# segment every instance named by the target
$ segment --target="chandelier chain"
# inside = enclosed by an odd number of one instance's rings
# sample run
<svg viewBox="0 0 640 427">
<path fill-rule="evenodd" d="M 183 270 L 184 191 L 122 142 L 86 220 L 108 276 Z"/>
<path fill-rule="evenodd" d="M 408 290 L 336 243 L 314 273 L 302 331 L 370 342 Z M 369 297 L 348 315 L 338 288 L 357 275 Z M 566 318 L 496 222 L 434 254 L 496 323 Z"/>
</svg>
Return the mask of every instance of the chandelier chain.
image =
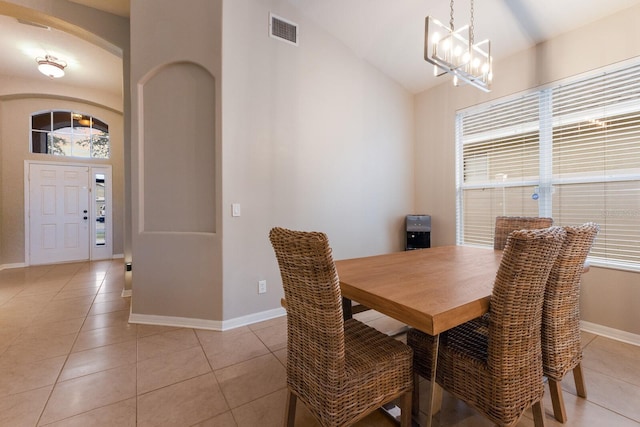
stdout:
<svg viewBox="0 0 640 427">
<path fill-rule="evenodd" d="M 450 3 L 450 23 L 449 21 L 451 31 L 453 32 L 454 30 L 454 0 L 451 0 Z"/>
<path fill-rule="evenodd" d="M 474 0 L 471 0 L 470 3 L 471 7 L 470 16 L 470 45 L 472 46 L 474 43 Z"/>
</svg>

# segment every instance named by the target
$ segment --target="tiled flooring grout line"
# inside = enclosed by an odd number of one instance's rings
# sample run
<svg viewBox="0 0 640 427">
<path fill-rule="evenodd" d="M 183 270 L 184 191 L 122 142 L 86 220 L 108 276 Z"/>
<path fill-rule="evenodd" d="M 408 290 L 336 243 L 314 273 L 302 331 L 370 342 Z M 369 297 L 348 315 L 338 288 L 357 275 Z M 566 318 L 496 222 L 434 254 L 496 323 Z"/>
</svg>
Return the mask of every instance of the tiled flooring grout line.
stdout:
<svg viewBox="0 0 640 427">
<path fill-rule="evenodd" d="M 195 335 L 201 350 L 203 353 L 213 376 L 216 381 L 216 384 L 220 390 L 220 394 L 221 394 L 230 413 L 237 426 L 237 422 L 233 414 L 232 409 L 227 397 L 222 390 L 218 377 L 215 372 L 215 370 L 212 365 L 210 360 L 202 344 L 201 337 L 197 334 L 195 329 L 191 329 Z M 202 420 L 193 425 L 196 425 L 207 420 Z M 219 413 L 215 416 L 220 415 Z"/>
<path fill-rule="evenodd" d="M 104 285 L 107 275 L 105 271 L 105 275 L 102 279 L 101 283 L 92 299 L 86 314 L 84 315 L 82 323 L 75 334 L 74 339 L 65 357 L 65 359 L 52 385 L 52 387 L 40 413 L 36 422 L 36 426 L 40 425 L 41 420 L 56 387 L 60 381 L 59 380 L 66 366 L 73 351 L 73 349 L 84 326 L 97 297 L 100 293 L 100 291 Z M 55 296 L 59 295 L 78 273 L 79 269 L 70 275 L 69 279 L 61 289 L 55 293 L 55 295 L 49 300 L 48 304 L 55 300 Z M 65 419 L 71 418 L 80 414 L 73 414 L 75 415 L 58 420 L 52 421 L 55 422 L 63 421 Z M 33 323 L 34 317 L 29 324 L 29 326 Z M 108 406 L 109 405 L 105 405 L 101 407 Z M 136 367 L 137 369 L 137 362 Z"/>
<path fill-rule="evenodd" d="M 62 365 L 52 385 L 47 398 L 45 401 L 41 411 L 36 421 L 36 426 L 40 425 L 41 420 L 44 413 L 47 407 L 61 375 L 68 360 L 74 345 L 77 340 L 78 336 L 87 316 L 85 315 L 83 319 L 82 324 L 76 333 L 73 341 L 69 349 L 69 350 L 65 356 L 65 360 Z M 56 292 L 54 296 L 49 300 L 47 304 L 50 304 L 54 299 L 61 291 L 65 287 L 69 284 L 73 275 L 72 275 L 62 288 Z M 31 326 L 36 318 L 32 318 L 28 325 Z"/>
</svg>

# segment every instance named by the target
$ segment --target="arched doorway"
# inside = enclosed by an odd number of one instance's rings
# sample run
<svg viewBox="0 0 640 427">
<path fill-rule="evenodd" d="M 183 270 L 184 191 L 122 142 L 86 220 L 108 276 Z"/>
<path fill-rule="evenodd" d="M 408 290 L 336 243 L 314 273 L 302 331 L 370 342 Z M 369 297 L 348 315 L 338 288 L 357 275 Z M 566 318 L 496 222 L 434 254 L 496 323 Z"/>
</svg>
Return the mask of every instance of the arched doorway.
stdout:
<svg viewBox="0 0 640 427">
<path fill-rule="evenodd" d="M 44 155 L 30 152 L 27 112 L 46 109 L 69 108 L 92 112 L 97 115 L 104 111 L 113 116 L 116 122 L 111 131 L 115 150 L 111 159 L 94 162 L 95 167 L 112 167 L 113 173 L 114 246 L 112 253 L 115 258 L 125 256 L 125 228 L 126 158 L 125 137 L 128 120 L 125 109 L 124 88 L 128 53 L 107 39 L 117 40 L 119 45 L 128 46 L 128 19 L 101 12 L 86 14 L 86 7 L 78 6 L 78 14 L 70 13 L 76 6 L 70 5 L 69 22 L 41 11 L 20 6 L 15 2 L 0 1 L 0 43 L 6 59 L 0 67 L 3 82 L 0 86 L 0 104 L 5 104 L 8 108 L 0 108 L 0 119 L 3 124 L 0 130 L 0 156 L 2 179 L 0 231 L 8 229 L 12 232 L 0 232 L 1 246 L 6 249 L 0 252 L 0 267 L 18 267 L 26 264 L 25 250 L 28 244 L 25 203 L 24 167 L 25 161 L 43 161 Z M 37 72 L 36 57 L 51 54 L 64 58 L 68 65 L 65 69 L 65 76 L 59 79 L 52 79 Z M 115 23 L 101 37 L 87 29 L 99 28 L 110 19 Z M 78 159 L 53 158 L 52 161 L 64 164 Z"/>
</svg>

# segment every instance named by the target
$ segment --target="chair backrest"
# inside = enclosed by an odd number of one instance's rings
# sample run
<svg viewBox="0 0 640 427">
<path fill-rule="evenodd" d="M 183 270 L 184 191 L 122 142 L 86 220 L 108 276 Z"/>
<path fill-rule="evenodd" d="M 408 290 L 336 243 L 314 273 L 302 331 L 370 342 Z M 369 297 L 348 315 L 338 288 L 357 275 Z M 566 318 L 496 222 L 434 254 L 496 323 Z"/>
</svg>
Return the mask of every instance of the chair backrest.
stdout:
<svg viewBox="0 0 640 427">
<path fill-rule="evenodd" d="M 308 394 L 306 387 L 335 387 L 345 377 L 345 360 L 344 325 L 339 281 L 327 236 L 323 233 L 295 231 L 277 227 L 272 229 L 269 235 L 279 266 L 283 284 L 287 309 L 287 379 L 289 386 L 300 394 Z"/>
<path fill-rule="evenodd" d="M 512 232 L 507 241 L 494 285 L 490 306 L 488 349 L 487 360 L 488 368 L 495 382 L 497 406 L 509 406 L 509 402 L 515 398 L 522 402 L 523 396 L 511 396 L 526 393 L 531 393 L 531 403 L 542 395 L 541 324 L 545 285 L 566 234 L 562 227 L 551 227 L 543 230 L 523 230 Z M 517 383 L 519 388 L 513 387 Z"/>
<path fill-rule="evenodd" d="M 563 227 L 567 235 L 552 269 L 547 282 L 543 309 L 542 334 L 543 366 L 545 375 L 557 381 L 561 380 L 568 371 L 576 367 L 582 359 L 579 304 L 580 285 L 586 259 L 599 230 L 599 226 L 594 223 L 587 223 L 580 226 L 571 226 Z"/>
<path fill-rule="evenodd" d="M 508 237 L 511 232 L 516 230 L 531 229 L 538 229 L 547 228 L 553 225 L 553 219 L 544 217 L 529 217 L 507 216 L 498 216 L 496 218 L 494 234 L 494 249 L 504 249 Z"/>
</svg>

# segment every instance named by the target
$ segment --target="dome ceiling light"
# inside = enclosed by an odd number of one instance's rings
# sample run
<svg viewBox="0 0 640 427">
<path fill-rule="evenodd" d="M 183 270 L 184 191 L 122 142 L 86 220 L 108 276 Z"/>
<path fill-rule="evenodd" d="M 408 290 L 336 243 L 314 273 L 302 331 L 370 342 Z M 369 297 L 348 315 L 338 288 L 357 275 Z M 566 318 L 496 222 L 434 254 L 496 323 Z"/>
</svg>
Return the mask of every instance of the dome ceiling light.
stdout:
<svg viewBox="0 0 640 427">
<path fill-rule="evenodd" d="M 47 54 L 44 58 L 40 57 L 36 58 L 36 62 L 38 63 L 38 70 L 43 74 L 51 78 L 58 78 L 63 77 L 65 73 L 64 69 L 67 65 L 67 63 L 55 57 Z"/>
</svg>

